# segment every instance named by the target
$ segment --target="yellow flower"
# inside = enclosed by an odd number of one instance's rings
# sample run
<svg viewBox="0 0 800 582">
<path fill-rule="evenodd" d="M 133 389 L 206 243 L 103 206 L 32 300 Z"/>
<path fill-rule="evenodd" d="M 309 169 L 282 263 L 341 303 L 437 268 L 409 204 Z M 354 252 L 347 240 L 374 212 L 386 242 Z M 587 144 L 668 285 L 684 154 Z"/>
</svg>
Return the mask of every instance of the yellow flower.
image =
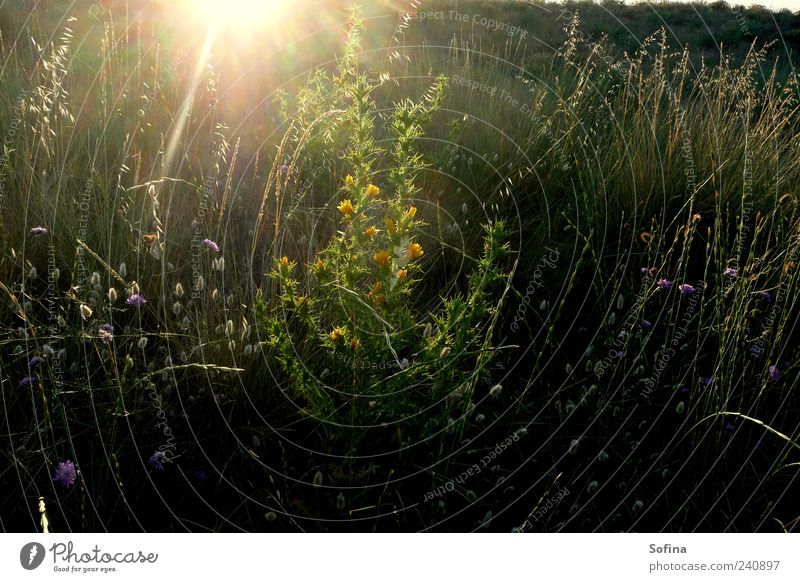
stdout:
<svg viewBox="0 0 800 582">
<path fill-rule="evenodd" d="M 407 212 L 407 216 L 410 218 L 414 218 L 417 212 L 417 209 L 418 208 L 411 206 Z"/>
<path fill-rule="evenodd" d="M 338 209 L 344 217 L 348 219 L 351 218 L 355 211 L 354 207 L 350 199 L 346 199 L 338 205 Z"/>
<path fill-rule="evenodd" d="M 347 186 L 351 186 L 355 183 L 354 179 L 351 175 L 347 175 L 345 179 L 346 184 Z"/>
<path fill-rule="evenodd" d="M 406 278 L 408 273 L 406 269 L 401 269 L 397 272 L 397 276 L 398 280 L 402 280 Z"/>
<path fill-rule="evenodd" d="M 316 262 L 316 266 L 317 270 L 322 270 L 325 268 L 325 264 L 323 260 L 320 257 Z"/>
<path fill-rule="evenodd" d="M 351 341 L 351 348 L 355 351 L 356 351 L 360 348 L 361 344 L 360 340 L 356 338 Z"/>
<path fill-rule="evenodd" d="M 390 262 L 392 256 L 390 252 L 385 250 L 375 253 L 374 257 L 373 257 L 375 261 L 379 266 L 383 267 L 387 266 Z"/>
<path fill-rule="evenodd" d="M 307 301 L 307 296 L 303 295 L 297 297 L 296 302 L 297 305 L 300 306 L 306 303 Z"/>
<path fill-rule="evenodd" d="M 385 217 L 385 224 L 387 228 L 388 232 L 393 233 L 396 231 L 396 227 L 395 223 L 392 218 L 387 217 L 386 219 Z"/>
<path fill-rule="evenodd" d="M 374 185 L 375 184 L 370 184 L 367 189 L 367 193 L 368 195 L 373 197 L 377 196 L 380 192 L 380 188 Z"/>
<path fill-rule="evenodd" d="M 364 231 L 364 235 L 365 235 L 370 238 L 372 238 L 376 236 L 378 231 L 377 230 L 374 226 L 370 226 Z"/>
<path fill-rule="evenodd" d="M 288 257 L 285 256 L 281 258 L 280 261 L 281 266 L 286 267 L 290 266 L 289 265 L 289 261 Z"/>
<path fill-rule="evenodd" d="M 374 294 L 378 294 L 379 293 L 383 290 L 383 286 L 382 282 L 378 281 L 373 287 L 372 293 Z"/>
<path fill-rule="evenodd" d="M 411 260 L 417 259 L 422 256 L 424 252 L 420 244 L 416 243 L 411 243 L 408 248 L 408 255 Z"/>
<path fill-rule="evenodd" d="M 334 327 L 332 331 L 331 331 L 329 335 L 331 339 L 335 342 L 340 342 L 344 337 L 345 333 L 345 329 L 341 327 Z"/>
</svg>

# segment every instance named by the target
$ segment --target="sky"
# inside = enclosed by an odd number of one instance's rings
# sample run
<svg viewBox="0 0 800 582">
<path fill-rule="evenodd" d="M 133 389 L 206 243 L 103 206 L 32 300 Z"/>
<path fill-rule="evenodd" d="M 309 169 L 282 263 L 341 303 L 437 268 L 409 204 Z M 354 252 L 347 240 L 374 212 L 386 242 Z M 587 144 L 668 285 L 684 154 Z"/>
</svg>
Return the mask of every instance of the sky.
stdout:
<svg viewBox="0 0 800 582">
<path fill-rule="evenodd" d="M 800 11 L 800 0 L 725 0 L 732 5 L 743 5 L 748 6 L 754 4 L 760 4 L 774 10 L 777 10 L 787 8 L 794 12 Z M 679 2 L 688 2 L 696 0 L 672 0 Z M 650 0 L 654 5 L 657 1 Z"/>
</svg>

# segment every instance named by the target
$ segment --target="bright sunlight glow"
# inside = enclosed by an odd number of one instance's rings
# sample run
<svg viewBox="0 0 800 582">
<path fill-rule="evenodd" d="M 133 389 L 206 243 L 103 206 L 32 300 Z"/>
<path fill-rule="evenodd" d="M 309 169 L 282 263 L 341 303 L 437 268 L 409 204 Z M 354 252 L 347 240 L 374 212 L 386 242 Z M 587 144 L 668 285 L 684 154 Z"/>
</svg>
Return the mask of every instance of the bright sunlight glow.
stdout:
<svg viewBox="0 0 800 582">
<path fill-rule="evenodd" d="M 276 26 L 283 17 L 284 19 L 291 0 L 187 0 L 187 9 L 191 10 L 195 15 L 210 24 L 220 26 L 231 26 L 239 28 L 252 28 L 263 27 L 267 22 L 272 26 Z"/>
</svg>

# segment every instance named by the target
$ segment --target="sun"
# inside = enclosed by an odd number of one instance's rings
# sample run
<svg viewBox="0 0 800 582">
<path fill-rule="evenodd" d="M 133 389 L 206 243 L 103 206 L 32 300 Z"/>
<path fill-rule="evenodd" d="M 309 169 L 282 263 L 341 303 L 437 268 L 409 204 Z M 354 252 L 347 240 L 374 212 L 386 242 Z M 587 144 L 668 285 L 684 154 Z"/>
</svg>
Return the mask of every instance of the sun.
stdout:
<svg viewBox="0 0 800 582">
<path fill-rule="evenodd" d="M 268 23 L 272 26 L 276 26 L 286 16 L 291 0 L 185 0 L 186 8 L 193 16 L 201 19 L 211 25 L 241 28 L 259 28 Z"/>
</svg>

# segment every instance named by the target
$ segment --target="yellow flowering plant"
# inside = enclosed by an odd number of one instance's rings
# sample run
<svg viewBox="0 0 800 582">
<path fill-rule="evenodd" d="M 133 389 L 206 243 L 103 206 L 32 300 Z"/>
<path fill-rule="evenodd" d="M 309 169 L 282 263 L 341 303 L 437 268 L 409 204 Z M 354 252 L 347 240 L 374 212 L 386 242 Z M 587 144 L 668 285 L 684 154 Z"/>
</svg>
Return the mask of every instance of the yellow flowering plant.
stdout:
<svg viewBox="0 0 800 582">
<path fill-rule="evenodd" d="M 376 145 L 376 107 L 370 96 L 377 85 L 357 70 L 351 47 L 342 60 L 334 92 L 345 106 L 333 134 L 345 140 L 334 148 L 345 153 L 328 215 L 336 233 L 327 241 L 314 241 L 318 250 L 308 257 L 306 268 L 278 261 L 272 275 L 280 287 L 280 309 L 261 311 L 268 343 L 282 366 L 297 398 L 311 415 L 351 424 L 354 413 L 365 423 L 414 412 L 451 389 L 451 382 L 474 382 L 476 366 L 486 366 L 488 350 L 478 322 L 493 314 L 486 300 L 488 288 L 502 275 L 493 265 L 502 257 L 503 244 L 491 245 L 491 253 L 485 257 L 487 268 L 475 279 L 469 297 L 445 300 L 434 313 L 420 313 L 415 305 L 415 292 L 434 243 L 424 241 L 426 226 L 417 175 L 427 166 L 416 145 L 440 104 L 446 85 L 445 79 L 438 79 L 420 102 L 407 99 L 397 104 L 385 127 L 391 147 L 383 150 Z M 409 385 L 428 385 L 423 397 L 407 390 Z M 369 405 L 369 398 L 388 392 L 398 396 L 380 398 Z M 502 224 L 496 224 L 491 237 L 502 238 Z M 431 321 L 438 321 L 435 334 L 425 332 Z M 321 388 L 335 385 L 335 391 Z"/>
</svg>

